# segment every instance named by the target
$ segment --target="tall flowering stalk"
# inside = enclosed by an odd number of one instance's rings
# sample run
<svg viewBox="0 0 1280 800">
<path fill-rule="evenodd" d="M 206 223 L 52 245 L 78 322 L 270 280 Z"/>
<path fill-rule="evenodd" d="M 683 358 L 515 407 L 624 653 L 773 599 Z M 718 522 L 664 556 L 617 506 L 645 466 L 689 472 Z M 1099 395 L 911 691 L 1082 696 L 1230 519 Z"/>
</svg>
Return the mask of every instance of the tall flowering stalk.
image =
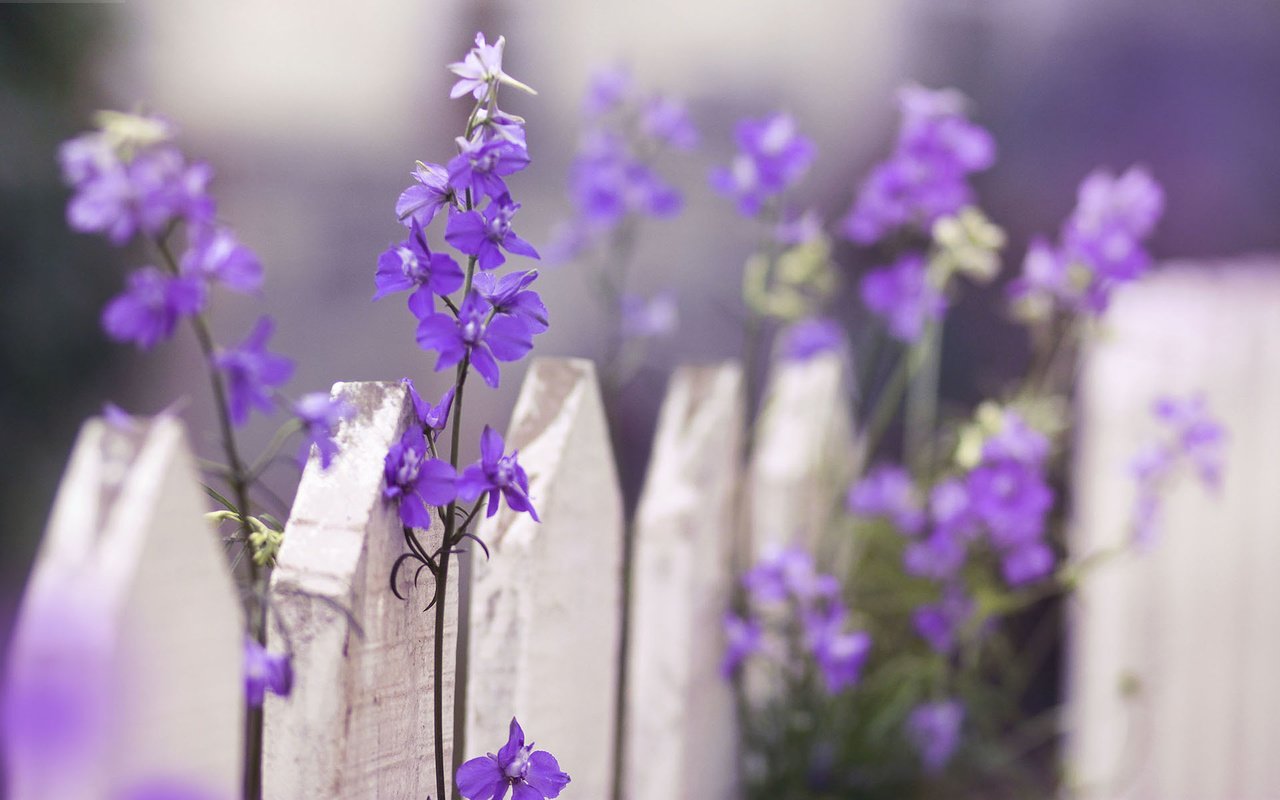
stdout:
<svg viewBox="0 0 1280 800">
<path fill-rule="evenodd" d="M 217 216 L 216 202 L 209 192 L 214 170 L 205 162 L 189 160 L 176 145 L 176 126 L 161 117 L 105 111 L 98 114 L 98 128 L 63 143 L 59 154 L 64 177 L 74 191 L 67 208 L 68 225 L 77 232 L 102 234 L 116 247 L 142 241 L 159 266 L 141 266 L 128 277 L 125 289 L 108 303 L 102 314 L 102 328 L 111 339 L 149 350 L 173 337 L 180 322 L 187 321 L 200 347 L 209 379 L 225 463 L 208 465 L 205 471 L 222 485 L 205 484 L 206 491 L 221 507 L 208 516 L 218 523 L 233 523 L 225 538 L 233 570 L 245 584 L 246 619 L 245 670 L 246 697 L 249 707 L 245 797 L 260 796 L 261 705 L 266 691 L 288 695 L 292 680 L 288 653 L 268 653 L 265 647 L 269 573 L 283 540 L 284 523 L 263 509 L 258 497 L 260 479 L 291 435 L 303 434 L 299 463 L 315 448 L 325 469 L 337 452 L 333 432 L 350 409 L 324 392 L 291 399 L 280 389 L 292 377 L 294 362 L 267 349 L 275 323 L 264 315 L 237 345 L 220 345 L 214 335 L 210 309 L 212 295 L 220 290 L 249 295 L 260 295 L 264 271 L 258 258 Z M 269 414 L 282 410 L 289 416 L 255 460 L 247 461 L 236 432 L 255 412 Z M 119 409 L 108 404 L 106 420 L 119 428 L 133 428 L 135 421 Z"/>
<path fill-rule="evenodd" d="M 492 518 L 503 504 L 538 519 L 526 472 L 495 430 L 485 425 L 480 440 L 481 460 L 461 470 L 459 459 L 465 388 L 472 369 L 492 388 L 500 386 L 501 364 L 520 360 L 531 350 L 534 336 L 548 329 L 547 309 L 532 286 L 538 276 L 535 270 L 496 272 L 513 256 L 538 259 L 538 252 L 512 229 L 519 208 L 505 182 L 530 164 L 524 120 L 498 108 L 500 86 L 535 92 L 503 71 L 504 37 L 491 44 L 479 33 L 473 50 L 449 68 L 458 78 L 450 97 L 475 100 L 462 136 L 456 139 L 457 154 L 444 164 L 418 162 L 412 174 L 414 183 L 400 195 L 395 214 L 408 229 L 408 238 L 385 251 L 377 260 L 375 300 L 393 293 L 409 291 L 408 308 L 417 320 L 416 341 L 422 349 L 436 354 L 435 371 L 453 370 L 453 382 L 435 406 L 423 399 L 408 378 L 405 382 L 414 405 L 416 421 L 386 455 L 383 497 L 397 505 L 407 551 L 390 566 L 390 589 L 403 599 L 399 577 L 405 567 L 415 565 L 415 576 L 426 570 L 435 582 L 426 610 L 434 610 L 434 724 L 436 796 L 445 799 L 450 783 L 444 753 L 445 596 L 450 578 L 450 559 L 467 538 L 485 548 L 473 531 L 482 511 Z M 511 739 L 498 755 L 469 761 L 461 767 L 453 793 L 475 800 L 504 796 L 509 788 L 520 798 L 554 798 L 569 780 L 548 753 L 523 746 L 523 733 L 513 719 Z M 465 268 L 450 254 L 433 251 L 428 235 L 435 220 L 444 217 L 443 241 L 465 259 Z M 433 512 L 444 526 L 440 546 L 428 551 L 417 531 L 431 526 Z"/>
</svg>

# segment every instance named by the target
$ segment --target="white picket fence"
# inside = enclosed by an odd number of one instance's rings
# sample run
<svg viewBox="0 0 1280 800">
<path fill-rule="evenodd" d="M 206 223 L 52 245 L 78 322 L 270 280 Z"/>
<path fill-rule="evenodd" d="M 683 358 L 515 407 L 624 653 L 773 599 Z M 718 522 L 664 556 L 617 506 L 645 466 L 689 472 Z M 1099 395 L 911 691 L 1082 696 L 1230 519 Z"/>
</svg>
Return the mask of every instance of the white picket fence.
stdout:
<svg viewBox="0 0 1280 800">
<path fill-rule="evenodd" d="M 1084 797 L 1223 798 L 1254 800 L 1280 796 L 1280 768 L 1266 749 L 1280 738 L 1280 693 L 1269 676 L 1280 655 L 1280 586 L 1269 574 L 1280 553 L 1280 494 L 1270 490 L 1280 433 L 1269 412 L 1280 400 L 1280 315 L 1280 277 L 1253 271 L 1222 278 L 1178 270 L 1122 297 L 1113 341 L 1091 359 L 1084 379 L 1075 544 L 1085 554 L 1117 528 L 1126 500 L 1119 473 L 1152 393 L 1202 385 L 1235 433 L 1226 493 L 1216 500 L 1191 491 L 1174 499 L 1159 552 L 1148 561 L 1122 564 L 1084 589 L 1073 626 L 1069 765 Z M 241 606 L 213 531 L 180 423 L 164 417 L 134 433 L 86 422 L 63 480 L 19 619 L 10 662 L 39 668 L 9 679 L 18 690 L 57 680 L 102 682 L 115 702 L 98 716 L 95 743 L 75 770 L 45 771 L 38 754 L 8 742 L 10 798 L 100 799 L 154 779 L 186 780 L 228 799 L 240 790 L 243 728 Z M 858 455 L 847 416 L 848 369 L 835 357 L 781 366 L 767 393 L 751 464 L 742 465 L 745 407 L 741 372 L 732 364 L 677 370 L 670 383 L 634 528 L 629 664 L 621 763 L 623 800 L 734 799 L 737 754 L 733 700 L 719 673 L 721 625 L 733 575 L 760 548 L 790 540 L 810 541 L 834 509 Z M 472 579 L 444 647 L 463 656 L 444 684 L 466 700 L 445 722 L 446 746 L 464 758 L 498 750 L 512 716 L 574 776 L 564 798 L 607 799 L 615 766 L 622 621 L 622 504 L 594 368 L 582 359 L 540 359 L 532 364 L 509 428 L 508 447 L 519 449 L 543 523 L 505 510 L 479 528 L 492 559 L 468 555 L 458 567 Z M 384 454 L 411 420 L 412 408 L 400 383 L 339 383 L 333 389 L 357 409 L 337 434 L 341 451 L 327 472 L 313 459 L 305 468 L 271 585 L 271 645 L 294 653 L 296 677 L 292 697 L 267 699 L 264 734 L 265 794 L 268 800 L 425 797 L 433 793 L 432 622 L 423 612 L 431 582 L 399 601 L 387 583 L 392 561 L 405 550 L 397 515 L 380 496 Z M 1124 704 L 1115 686 L 1125 670 L 1153 677 L 1138 705 Z M 72 635 L 56 636 L 62 617 L 92 620 L 91 653 Z M 1119 785 L 1102 780 L 1134 746 L 1139 777 Z M 1223 340 L 1238 344 L 1239 356 L 1223 360 Z"/>
</svg>

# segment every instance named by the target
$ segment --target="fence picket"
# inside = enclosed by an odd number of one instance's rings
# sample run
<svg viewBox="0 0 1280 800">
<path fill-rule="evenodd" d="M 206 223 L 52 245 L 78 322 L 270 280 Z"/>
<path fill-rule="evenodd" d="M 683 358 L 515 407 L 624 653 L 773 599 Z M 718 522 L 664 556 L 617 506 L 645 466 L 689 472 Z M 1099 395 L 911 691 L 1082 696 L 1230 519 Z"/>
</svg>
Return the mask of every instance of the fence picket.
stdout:
<svg viewBox="0 0 1280 800">
<path fill-rule="evenodd" d="M 709 367 L 679 369 L 672 377 L 659 420 L 652 457 L 635 521 L 631 640 L 629 650 L 623 797 L 627 800 L 662 800 L 678 797 L 730 800 L 736 796 L 736 723 L 732 690 L 719 671 L 724 646 L 719 631 L 730 598 L 736 527 L 745 410 L 742 371 L 735 363 Z"/>
<path fill-rule="evenodd" d="M 531 497 L 543 522 L 506 510 L 480 524 L 479 534 L 491 550 L 491 559 L 475 558 L 469 621 L 469 684 L 465 741 L 468 755 L 495 752 L 506 740 L 509 721 L 515 714 L 532 740 L 556 755 L 574 780 L 568 792 L 581 798 L 605 798 L 609 794 L 614 761 L 615 713 L 621 610 L 622 503 L 594 366 L 579 359 L 535 359 L 520 392 L 505 445 L 517 449 L 530 480 Z"/>
<path fill-rule="evenodd" d="M 125 424 L 92 419 L 83 426 L 62 481 L 22 605 L 13 640 L 6 686 L 8 794 L 14 800 L 95 800 L 132 794 L 159 782 L 188 785 L 217 796 L 231 797 L 240 789 L 243 749 L 244 690 L 242 681 L 243 629 L 240 605 L 227 563 L 204 513 L 207 508 L 181 422 L 164 416 Z"/>
<path fill-rule="evenodd" d="M 1280 279 L 1271 264 L 1208 267 L 1172 267 L 1120 293 L 1108 315 L 1111 331 L 1086 360 L 1080 391 L 1080 435 L 1075 467 L 1072 549 L 1079 558 L 1122 544 L 1127 536 L 1136 493 L 1129 465 L 1139 445 L 1156 430 L 1149 411 L 1156 396 L 1204 391 L 1211 409 L 1226 425 L 1230 438 L 1222 491 L 1215 496 L 1190 478 L 1167 497 L 1160 536 L 1148 551 L 1105 564 L 1086 579 L 1072 608 L 1068 680 L 1070 698 L 1068 764 L 1079 798 L 1156 797 L 1166 800 L 1275 797 L 1280 791 L 1280 763 L 1272 751 L 1280 736 L 1280 685 L 1275 680 L 1275 665 L 1280 662 L 1280 585 L 1273 574 L 1280 559 L 1280 495 L 1271 483 L 1280 449 L 1280 371 Z"/>
<path fill-rule="evenodd" d="M 295 675 L 293 695 L 284 699 L 269 697 L 265 711 L 264 774 L 266 796 L 272 800 L 332 799 L 354 797 L 424 797 L 434 792 L 432 615 L 422 613 L 434 590 L 427 572 L 418 588 L 411 588 L 413 569 L 402 571 L 399 585 L 411 595 L 408 603 L 394 597 L 388 581 L 394 559 L 407 550 L 396 508 L 384 502 L 381 494 L 385 454 L 410 423 L 414 409 L 401 383 L 337 383 L 332 390 L 353 406 L 355 414 L 340 427 L 336 437 L 340 450 L 328 469 L 322 471 L 315 453 L 305 468 L 271 584 L 271 639 L 274 648 L 292 647 Z M 438 523 L 420 537 L 429 551 L 439 546 L 441 531 Z M 452 745 L 452 703 L 446 703 L 446 752 Z M 446 666 L 446 697 L 452 697 L 454 681 L 452 666 Z M 447 629 L 446 653 L 456 650 L 456 629 Z M 446 603 L 457 608 L 457 581 L 450 584 Z M 446 619 L 457 619 L 452 607 Z"/>
</svg>

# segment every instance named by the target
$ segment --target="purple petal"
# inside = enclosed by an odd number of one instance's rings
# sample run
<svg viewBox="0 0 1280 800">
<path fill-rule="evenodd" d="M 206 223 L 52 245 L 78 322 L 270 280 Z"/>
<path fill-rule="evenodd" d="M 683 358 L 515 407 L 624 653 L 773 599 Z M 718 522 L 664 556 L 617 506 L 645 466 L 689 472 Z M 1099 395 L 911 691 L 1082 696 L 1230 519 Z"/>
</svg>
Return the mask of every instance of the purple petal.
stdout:
<svg viewBox="0 0 1280 800">
<path fill-rule="evenodd" d="M 570 781 L 570 776 L 561 770 L 557 761 L 551 753 L 542 750 L 531 753 L 528 763 L 529 768 L 525 780 L 549 800 L 558 796 L 563 789 Z"/>
<path fill-rule="evenodd" d="M 467 800 L 487 800 L 502 790 L 506 783 L 504 774 L 496 759 L 490 756 L 483 756 L 466 761 L 458 768 L 455 779 L 460 793 Z"/>
<path fill-rule="evenodd" d="M 426 503 L 433 506 L 442 506 L 453 501 L 457 494 L 457 477 L 454 469 L 449 463 L 439 459 L 431 459 L 422 464 L 416 484 L 418 492 Z"/>
<path fill-rule="evenodd" d="M 525 743 L 524 732 L 514 716 L 509 725 L 509 737 L 505 745 L 498 751 L 497 758 L 499 765 L 504 768 L 511 763 Z M 490 429 L 486 427 L 486 434 Z"/>
</svg>

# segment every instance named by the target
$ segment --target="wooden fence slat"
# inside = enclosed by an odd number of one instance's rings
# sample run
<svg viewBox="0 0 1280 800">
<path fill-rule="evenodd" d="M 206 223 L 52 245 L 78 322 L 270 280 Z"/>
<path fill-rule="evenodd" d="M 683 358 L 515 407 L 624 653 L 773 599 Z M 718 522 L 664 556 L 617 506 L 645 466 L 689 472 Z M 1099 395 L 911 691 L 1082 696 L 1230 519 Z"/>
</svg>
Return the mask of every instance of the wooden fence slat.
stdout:
<svg viewBox="0 0 1280 800">
<path fill-rule="evenodd" d="M 519 450 L 519 460 L 529 474 L 532 498 L 542 522 L 506 509 L 480 525 L 479 534 L 491 550 L 491 558 L 475 557 L 469 626 L 469 669 L 466 738 L 467 756 L 496 751 L 507 739 L 508 723 L 516 715 L 530 738 L 555 755 L 574 781 L 565 794 L 592 799 L 609 797 L 613 769 L 621 607 L 622 502 L 594 366 L 581 359 L 535 359 L 531 365 L 515 408 L 506 447 Z"/>
<path fill-rule="evenodd" d="M 264 774 L 266 796 L 272 800 L 334 800 L 359 797 L 424 798 L 435 791 L 433 728 L 433 614 L 422 613 L 434 589 L 426 572 L 418 589 L 411 589 L 413 568 L 402 571 L 400 585 L 411 592 L 408 603 L 393 596 L 388 580 L 394 559 L 406 550 L 396 506 L 382 501 L 384 457 L 412 421 L 413 409 L 405 388 L 398 382 L 336 383 L 333 392 L 351 404 L 355 412 L 337 431 L 338 454 L 324 471 L 314 453 L 304 471 L 271 584 L 271 640 L 274 650 L 293 644 L 295 679 L 290 698 L 268 697 L 265 713 Z M 420 537 L 429 551 L 439 546 L 441 529 L 438 523 Z M 447 620 L 456 621 L 457 581 L 450 582 Z M 452 702 L 445 702 L 446 753 L 452 745 Z M 450 656 L 445 677 L 446 699 L 453 696 L 454 675 Z M 446 654 L 456 651 L 456 628 L 446 629 Z"/>
<path fill-rule="evenodd" d="M 745 412 L 742 371 L 735 363 L 701 368 L 682 367 L 673 375 L 659 419 L 652 458 L 635 520 L 631 639 L 629 651 L 623 797 L 627 800 L 668 800 L 673 797 L 730 800 L 737 796 L 737 732 L 732 688 L 719 672 L 724 649 L 720 631 L 731 593 L 734 543 L 740 539 L 736 530 Z"/>
<path fill-rule="evenodd" d="M 1166 499 L 1160 534 L 1149 550 L 1105 565 L 1086 580 L 1072 608 L 1068 682 L 1070 700 L 1068 766 L 1082 798 L 1255 799 L 1280 797 L 1280 763 L 1273 750 L 1280 737 L 1280 586 L 1274 567 L 1280 560 L 1280 494 L 1275 488 L 1280 443 L 1280 276 L 1273 263 L 1171 267 L 1120 294 L 1108 315 L 1111 331 L 1086 359 L 1080 393 L 1080 436 L 1076 459 L 1072 548 L 1078 558 L 1119 545 L 1127 539 L 1136 491 L 1128 467 L 1139 445 L 1159 431 L 1149 412 L 1158 395 L 1204 392 L 1211 410 L 1227 427 L 1229 438 L 1222 492 L 1208 492 L 1189 475 Z M 1140 682 L 1136 695 L 1126 698 L 1120 686 L 1128 674 Z"/>
<path fill-rule="evenodd" d="M 769 548 L 793 543 L 812 548 L 826 527 L 846 489 L 857 459 L 851 420 L 851 386 L 845 359 L 838 354 L 824 354 L 805 361 L 779 361 L 774 366 L 756 430 L 756 442 L 749 469 L 748 511 L 756 556 Z"/>
<path fill-rule="evenodd" d="M 169 416 L 150 420 L 135 420 L 129 431 L 96 418 L 83 425 L 59 490 L 18 617 L 6 682 L 8 796 L 14 800 L 95 800 L 123 795 L 157 781 L 179 782 L 228 798 L 240 790 L 243 749 L 243 625 L 238 595 L 211 525 L 202 518 L 207 506 L 180 420 Z"/>
</svg>

